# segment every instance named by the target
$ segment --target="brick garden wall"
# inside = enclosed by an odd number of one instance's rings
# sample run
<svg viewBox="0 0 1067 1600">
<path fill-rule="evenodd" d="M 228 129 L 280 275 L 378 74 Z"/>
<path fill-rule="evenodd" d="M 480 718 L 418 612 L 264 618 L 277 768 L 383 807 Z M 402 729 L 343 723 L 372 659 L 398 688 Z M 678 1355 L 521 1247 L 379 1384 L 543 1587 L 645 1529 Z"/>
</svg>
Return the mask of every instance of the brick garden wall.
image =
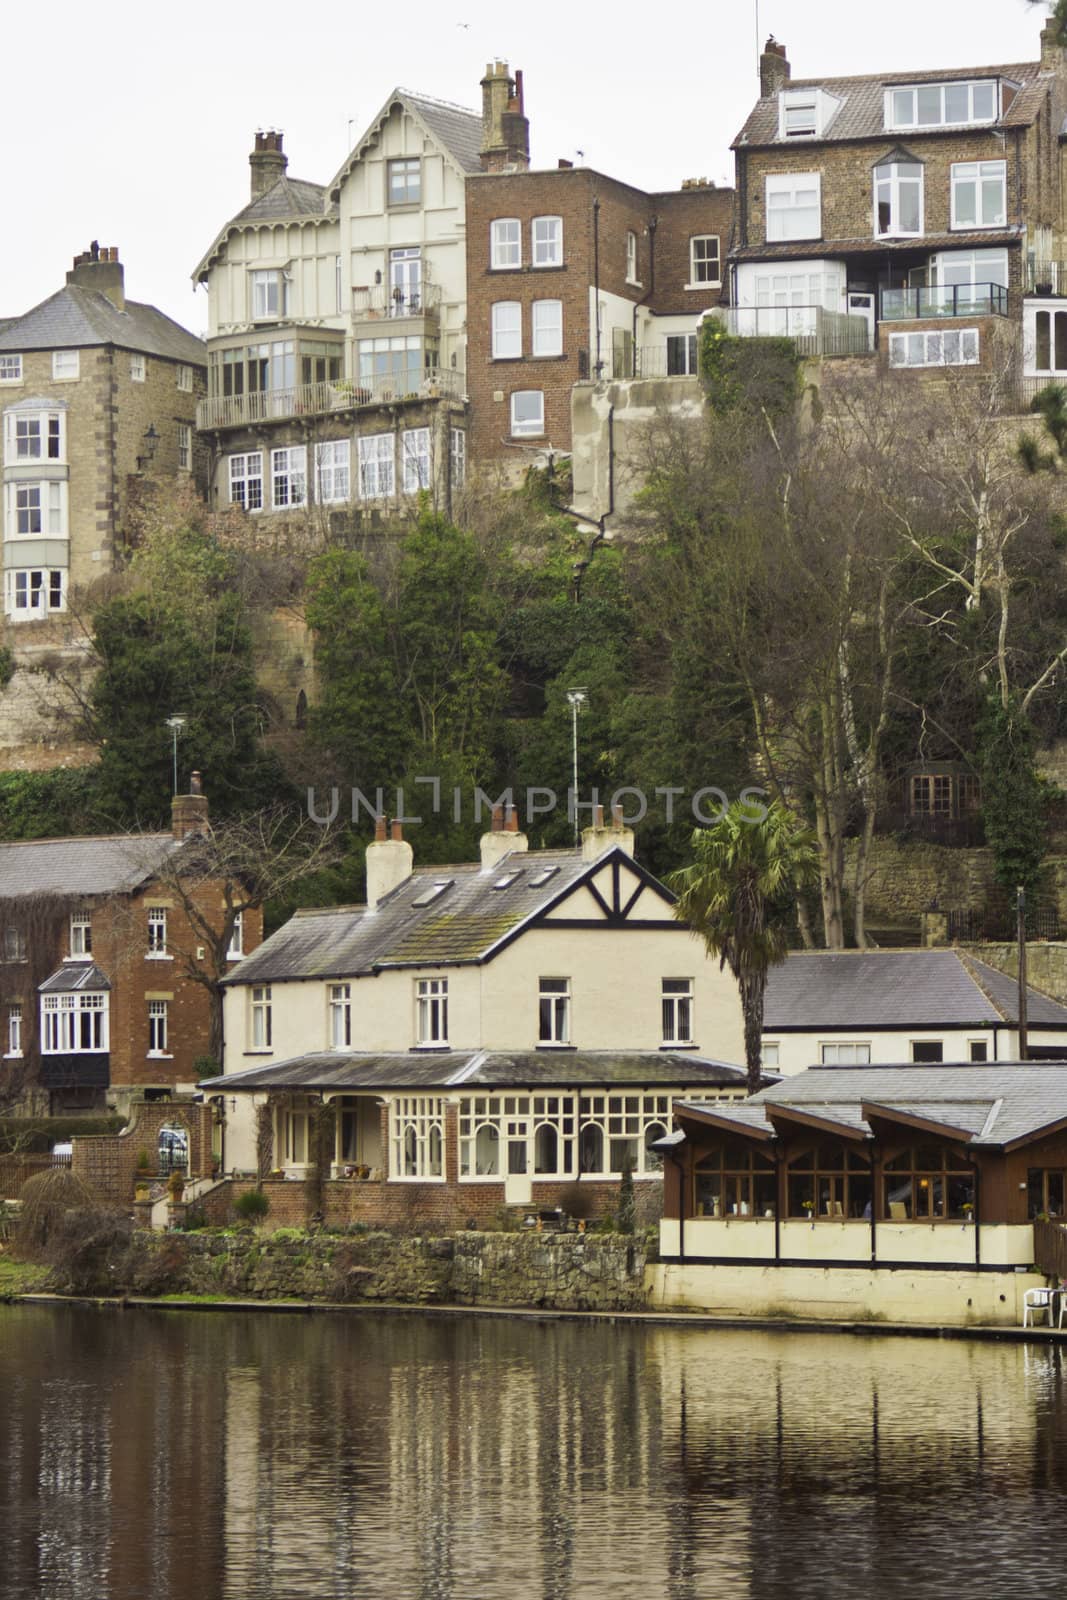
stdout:
<svg viewBox="0 0 1067 1600">
<path fill-rule="evenodd" d="M 101 1202 L 122 1206 L 131 1204 L 138 1180 L 138 1157 L 142 1151 L 149 1155 L 149 1175 L 156 1173 L 159 1130 L 165 1126 L 181 1126 L 188 1129 L 190 1136 L 189 1177 L 210 1177 L 212 1169 L 212 1107 L 194 1102 L 173 1101 L 168 1102 L 134 1102 L 129 1126 L 119 1135 L 94 1135 L 73 1138 L 72 1173 L 86 1183 Z"/>
</svg>

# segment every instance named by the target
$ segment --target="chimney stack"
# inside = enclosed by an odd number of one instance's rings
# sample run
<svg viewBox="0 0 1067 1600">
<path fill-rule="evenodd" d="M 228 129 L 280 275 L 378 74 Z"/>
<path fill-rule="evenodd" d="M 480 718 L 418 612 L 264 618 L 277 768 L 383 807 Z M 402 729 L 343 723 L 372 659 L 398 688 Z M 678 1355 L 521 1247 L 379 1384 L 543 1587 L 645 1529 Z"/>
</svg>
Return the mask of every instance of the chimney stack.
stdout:
<svg viewBox="0 0 1067 1600">
<path fill-rule="evenodd" d="M 760 59 L 760 84 L 761 98 L 765 99 L 776 95 L 783 85 L 791 78 L 791 68 L 787 58 L 785 46 L 778 43 L 772 35 L 768 39 Z"/>
<path fill-rule="evenodd" d="M 510 854 L 527 852 L 529 847 L 527 834 L 519 831 L 518 817 L 514 806 L 509 805 L 505 808 L 496 805 L 493 810 L 490 831 L 482 835 L 480 842 L 481 865 L 484 871 L 492 870 L 501 859 Z"/>
<path fill-rule="evenodd" d="M 288 158 L 283 152 L 283 132 L 276 130 L 256 131 L 254 149 L 249 158 L 251 173 L 251 199 L 254 200 L 273 186 L 287 172 Z"/>
<path fill-rule="evenodd" d="M 635 852 L 635 838 L 633 830 L 624 824 L 622 806 L 612 806 L 611 824 L 605 827 L 603 806 L 595 807 L 593 824 L 582 831 L 582 862 L 592 862 L 606 851 L 615 847 L 621 848 L 627 855 L 633 857 Z"/>
<path fill-rule="evenodd" d="M 517 70 L 512 78 L 507 63 L 498 61 L 487 64 L 486 75 L 481 84 L 483 97 L 481 164 L 485 172 L 499 172 L 529 169 L 529 124 L 524 112 L 522 71 Z"/>
<path fill-rule="evenodd" d="M 1064 45 L 1056 24 L 1051 17 L 1040 33 L 1040 64 L 1042 69 L 1046 71 L 1062 70 L 1065 57 Z"/>
<path fill-rule="evenodd" d="M 372 911 L 382 899 L 410 877 L 413 869 L 413 849 L 403 838 L 401 821 L 393 819 L 390 831 L 390 837 L 386 838 L 386 825 L 384 815 L 376 818 L 375 839 L 366 849 L 366 905 Z"/>
<path fill-rule="evenodd" d="M 101 247 L 95 239 L 88 250 L 74 258 L 72 268 L 66 275 L 66 283 L 104 294 L 120 312 L 125 309 L 124 270 L 119 260 L 118 247 Z"/>
<path fill-rule="evenodd" d="M 172 800 L 172 832 L 175 839 L 181 842 L 191 835 L 201 835 L 209 832 L 209 808 L 208 801 L 202 790 L 201 774 L 195 770 L 190 777 L 189 793 L 185 795 L 175 795 Z"/>
</svg>

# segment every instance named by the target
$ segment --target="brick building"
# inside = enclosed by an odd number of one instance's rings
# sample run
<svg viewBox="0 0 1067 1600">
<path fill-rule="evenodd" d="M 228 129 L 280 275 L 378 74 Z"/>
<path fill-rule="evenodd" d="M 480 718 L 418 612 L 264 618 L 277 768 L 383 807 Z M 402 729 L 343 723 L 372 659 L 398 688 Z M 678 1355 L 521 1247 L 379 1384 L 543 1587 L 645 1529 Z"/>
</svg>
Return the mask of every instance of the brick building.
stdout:
<svg viewBox="0 0 1067 1600">
<path fill-rule="evenodd" d="M 186 838 L 207 826 L 207 800 L 197 791 L 174 799 L 171 833 L 40 840 L 0 844 L 0 1089 L 26 1106 L 51 1111 L 125 1109 L 134 1092 L 196 1087 L 198 1061 L 211 1053 L 211 997 L 205 985 L 190 976 L 190 968 L 211 971 L 211 954 L 175 891 L 173 870 Z M 211 925 L 223 931 L 230 920 L 227 971 L 262 940 L 262 912 L 250 909 L 233 919 L 233 888 L 222 882 L 197 885 L 192 899 Z"/>
<path fill-rule="evenodd" d="M 843 78 L 793 78 L 784 47 L 769 39 L 761 59 L 761 96 L 734 144 L 738 201 L 736 244 L 730 255 L 732 325 L 738 333 L 794 334 L 812 354 L 854 353 L 877 348 L 894 368 L 982 365 L 997 330 L 1025 327 L 1028 373 L 1067 371 L 1067 318 L 1054 297 L 1067 288 L 1061 281 L 1064 149 L 1060 135 L 1067 112 L 1067 55 L 1048 26 L 1042 34 L 1040 60 L 1018 64 Z"/>
<path fill-rule="evenodd" d="M 673 193 L 648 193 L 594 171 L 561 162 L 557 170 L 524 170 L 526 162 L 514 161 L 512 171 L 491 168 L 467 184 L 468 390 L 471 403 L 471 453 L 478 462 L 497 459 L 525 466 L 545 452 L 571 449 L 571 395 L 574 384 L 601 379 L 696 374 L 696 332 L 700 314 L 722 298 L 723 262 L 730 239 L 733 193 L 698 180 Z"/>
<path fill-rule="evenodd" d="M 94 245 L 75 261 L 62 290 L 0 328 L 0 407 L 3 413 L 3 615 L 8 625 L 46 621 L 66 612 L 69 590 L 100 577 L 114 565 L 128 537 L 128 517 L 143 476 L 186 476 L 196 472 L 195 406 L 205 387 L 205 347 L 201 341 L 153 307 L 127 299 L 118 250 Z M 32 629 L 11 643 L 32 644 Z"/>
</svg>

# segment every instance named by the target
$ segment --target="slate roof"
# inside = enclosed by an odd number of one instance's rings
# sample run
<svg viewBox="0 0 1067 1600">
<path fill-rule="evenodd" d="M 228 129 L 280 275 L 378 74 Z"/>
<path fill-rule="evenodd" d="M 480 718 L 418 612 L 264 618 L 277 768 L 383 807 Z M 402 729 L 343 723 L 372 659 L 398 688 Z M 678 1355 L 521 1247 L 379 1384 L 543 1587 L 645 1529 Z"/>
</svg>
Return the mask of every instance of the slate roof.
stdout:
<svg viewBox="0 0 1067 1600">
<path fill-rule="evenodd" d="M 895 1028 L 905 1024 L 911 1029 L 964 1028 L 1014 1021 L 1016 1014 L 1016 980 L 979 961 L 950 948 L 900 951 L 796 952 L 769 972 L 765 997 L 764 1032 L 768 1034 L 819 1030 Z M 1067 1007 L 1028 987 L 1028 1010 L 1030 1027 L 1067 1030 Z"/>
<path fill-rule="evenodd" d="M 482 137 L 482 121 L 479 113 L 398 87 L 387 98 L 380 110 L 354 145 L 339 170 L 327 187 L 331 200 L 337 200 L 344 180 L 375 137 L 379 128 L 395 103 L 401 103 L 419 120 L 431 138 L 446 150 L 464 173 L 474 174 L 482 171 L 479 156 Z"/>
<path fill-rule="evenodd" d="M 242 985 L 300 979 L 366 975 L 379 969 L 405 965 L 447 965 L 485 960 L 497 942 L 546 910 L 586 875 L 598 873 L 614 853 L 611 849 L 589 864 L 575 850 L 547 850 L 509 853 L 487 871 L 477 864 L 419 867 L 372 910 L 360 906 L 301 911 L 247 957 L 225 982 Z M 670 893 L 627 855 L 625 863 L 659 895 L 671 902 Z M 413 904 L 438 882 L 449 885 L 425 906 Z M 555 869 L 543 885 L 536 882 L 549 867 Z"/>
<path fill-rule="evenodd" d="M 858 140 L 906 137 L 908 141 L 975 131 L 971 126 L 964 130 L 954 126 L 923 129 L 887 130 L 884 125 L 884 91 L 888 86 L 1004 78 L 1021 87 L 1002 117 L 995 123 L 980 125 L 978 131 L 1028 126 L 1037 116 L 1050 73 L 1043 74 L 1039 61 L 1019 64 L 844 77 L 790 79 L 782 86 L 790 90 L 822 88 L 843 102 L 819 138 L 779 138 L 778 93 L 758 100 L 733 144 L 733 149 L 776 145 L 795 147 Z"/>
<path fill-rule="evenodd" d="M 228 228 L 243 222 L 267 221 L 302 216 L 324 215 L 325 209 L 326 187 L 309 181 L 296 179 L 283 175 L 269 188 L 253 199 L 231 219 Z"/>
<path fill-rule="evenodd" d="M 38 993 L 68 993 L 82 991 L 94 992 L 111 989 L 111 984 L 101 969 L 91 962 L 66 962 L 38 987 Z"/>
<path fill-rule="evenodd" d="M 753 1126 L 752 1112 L 767 1114 L 777 1105 L 848 1120 L 870 1134 L 870 1117 L 877 1117 L 879 1109 L 956 1129 L 967 1135 L 968 1144 L 999 1147 L 1027 1139 L 1061 1121 L 1067 1121 L 1067 1064 L 1000 1063 L 951 1066 L 909 1065 L 890 1067 L 818 1067 L 781 1081 L 738 1106 L 703 1107 L 687 1102 L 674 1108 L 683 1121 L 692 1112 L 698 1122 L 707 1110 L 736 1123 L 739 1133 Z"/>
<path fill-rule="evenodd" d="M 0 351 L 64 349 L 112 345 L 195 366 L 206 366 L 207 356 L 204 342 L 152 306 L 127 300 L 121 312 L 104 293 L 69 283 L 33 309 L 7 324 L 0 332 Z"/>
<path fill-rule="evenodd" d="M 202 1081 L 198 1087 L 206 1091 L 283 1089 L 317 1091 L 456 1088 L 510 1088 L 534 1090 L 545 1087 L 607 1086 L 744 1088 L 747 1076 L 742 1068 L 685 1052 L 563 1051 L 495 1052 L 450 1050 L 437 1052 L 414 1051 L 386 1054 L 330 1051 L 314 1053 Z"/>
<path fill-rule="evenodd" d="M 160 864 L 179 846 L 171 833 L 136 836 L 77 837 L 0 844 L 0 900 L 43 893 L 89 896 L 130 891 L 152 876 Z"/>
</svg>

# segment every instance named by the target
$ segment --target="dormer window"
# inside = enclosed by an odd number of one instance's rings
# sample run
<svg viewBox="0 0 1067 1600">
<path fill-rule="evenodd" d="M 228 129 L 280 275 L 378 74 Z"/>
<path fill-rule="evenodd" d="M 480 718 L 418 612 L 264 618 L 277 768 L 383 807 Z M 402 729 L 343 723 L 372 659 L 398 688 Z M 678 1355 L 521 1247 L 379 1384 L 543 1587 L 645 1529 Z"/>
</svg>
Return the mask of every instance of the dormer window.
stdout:
<svg viewBox="0 0 1067 1600">
<path fill-rule="evenodd" d="M 886 88 L 883 119 L 887 129 L 916 129 L 943 126 L 960 126 L 995 122 L 999 114 L 999 84 L 997 80 L 985 80 Z"/>
<path fill-rule="evenodd" d="M 779 94 L 779 137 L 784 140 L 821 136 L 841 104 L 838 98 L 821 89 L 782 89 Z"/>
</svg>

